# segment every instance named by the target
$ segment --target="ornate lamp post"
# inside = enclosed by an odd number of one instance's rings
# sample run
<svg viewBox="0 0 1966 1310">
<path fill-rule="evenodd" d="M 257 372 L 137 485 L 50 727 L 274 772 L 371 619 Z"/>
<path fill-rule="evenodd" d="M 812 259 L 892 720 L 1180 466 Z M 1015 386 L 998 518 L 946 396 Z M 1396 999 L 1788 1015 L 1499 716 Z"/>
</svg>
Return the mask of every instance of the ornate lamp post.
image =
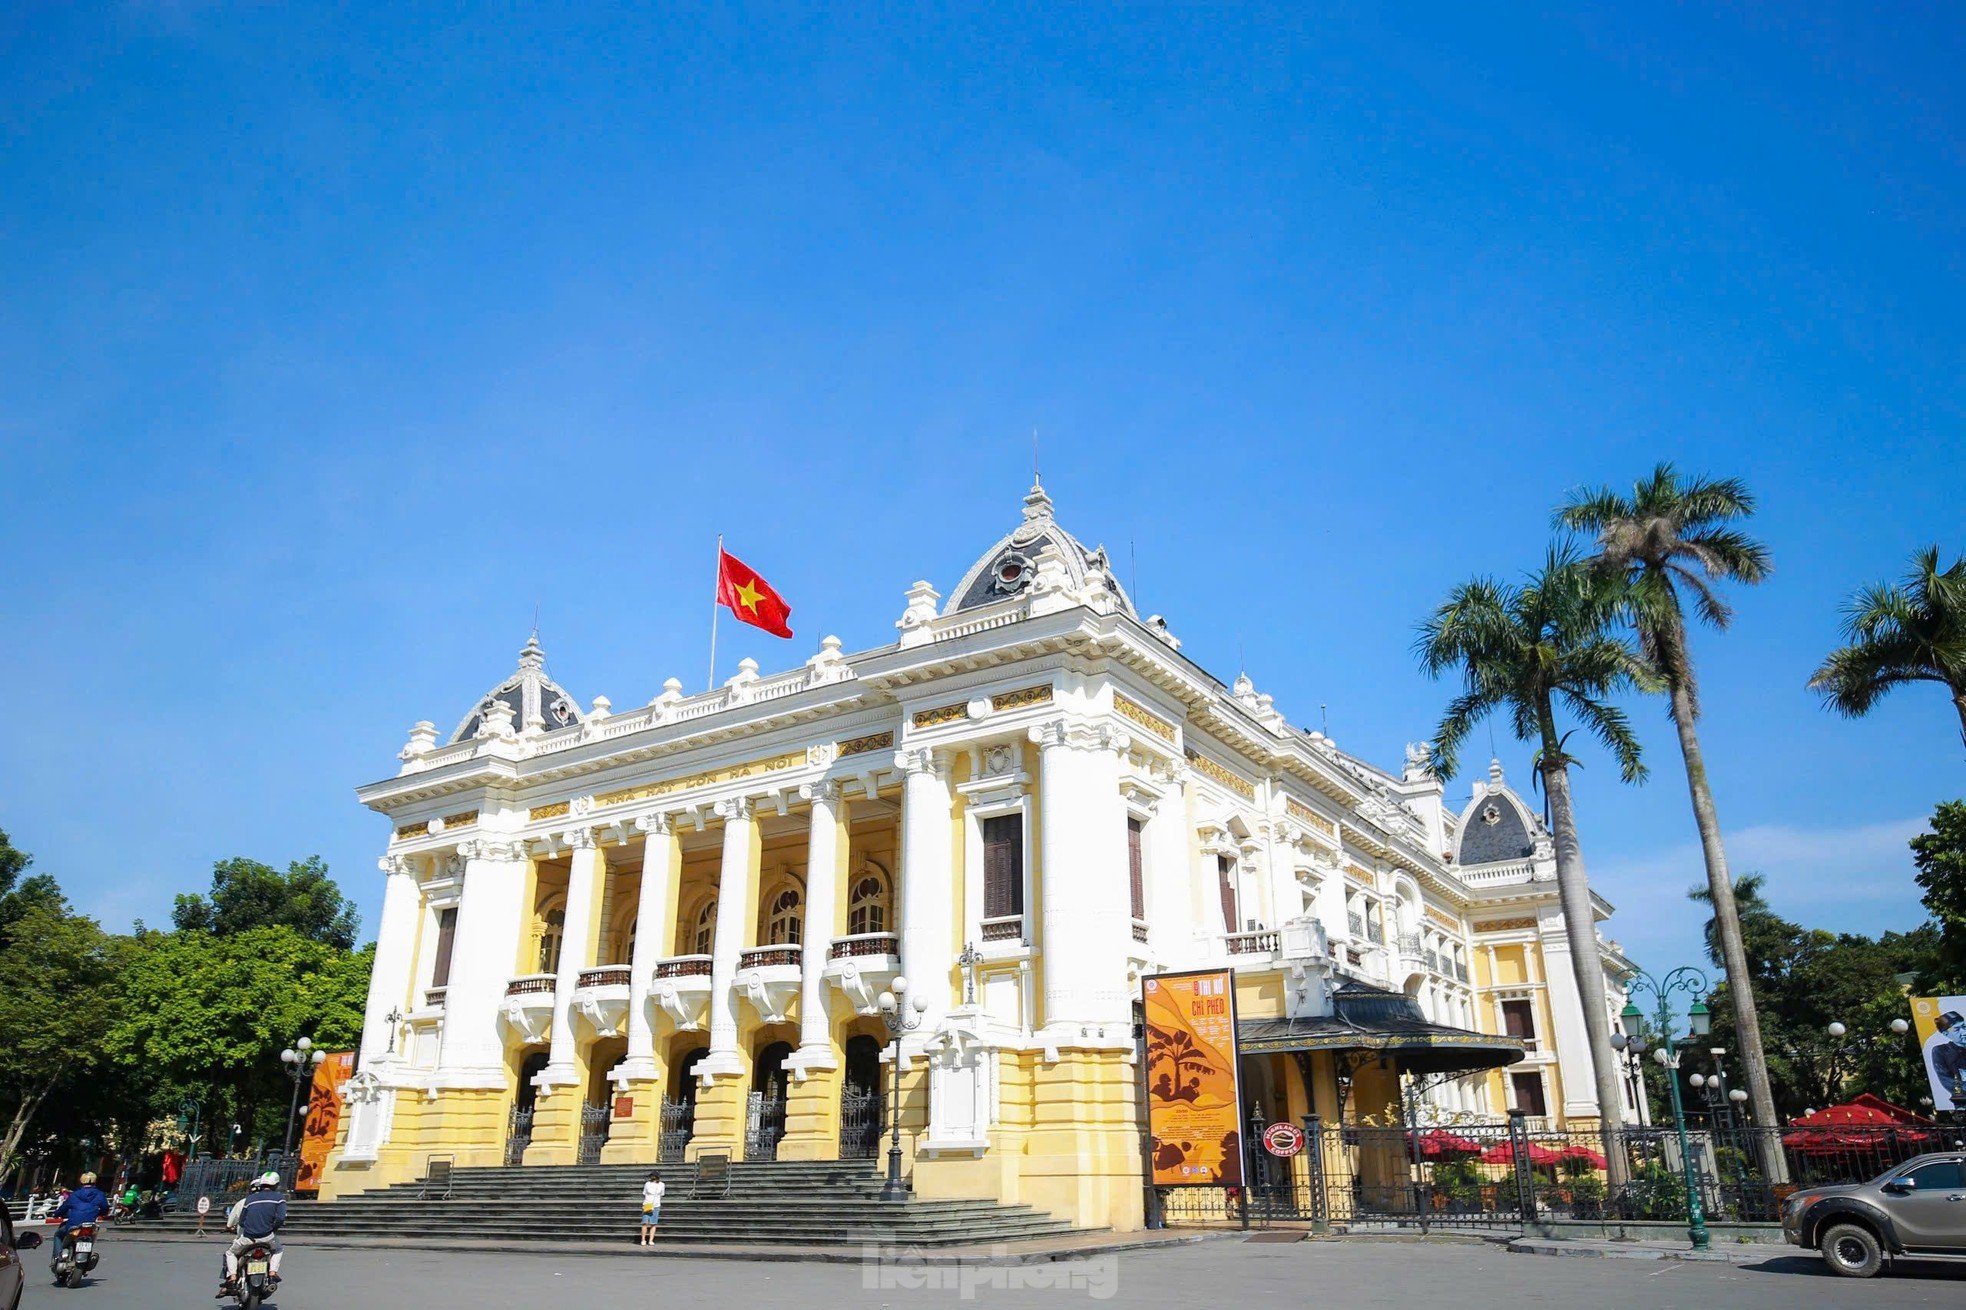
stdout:
<svg viewBox="0 0 1966 1310">
<path fill-rule="evenodd" d="M 1649 1101 L 1643 1078 L 1643 1060 L 1649 1046 L 1641 1031 L 1632 1035 L 1619 1030 L 1611 1035 L 1610 1042 L 1624 1069 L 1633 1105 L 1642 1122 L 1650 1124 L 1651 1120 Z M 1634 1009 L 1628 1005 L 1627 1010 Z"/>
<path fill-rule="evenodd" d="M 291 1047 L 282 1050 L 279 1057 L 285 1074 L 294 1084 L 282 1156 L 290 1157 L 293 1149 L 293 1138 L 301 1088 L 312 1081 L 315 1068 L 326 1059 L 326 1051 L 315 1049 L 311 1039 L 303 1036 Z"/>
<path fill-rule="evenodd" d="M 1702 998 L 1710 991 L 1707 979 L 1699 970 L 1683 965 L 1658 980 L 1641 970 L 1634 970 L 1628 981 L 1628 994 L 1633 997 L 1619 1017 L 1628 1040 L 1644 1032 L 1644 1018 L 1634 999 L 1642 992 L 1649 992 L 1657 1003 L 1652 1021 L 1660 1041 L 1653 1057 L 1673 1074 L 1668 1080 L 1671 1106 L 1680 1149 L 1689 1223 L 1689 1239 L 1694 1250 L 1707 1250 L 1711 1244 L 1697 1184 L 1677 1074 L 1681 1062 L 1673 1026 L 1672 995 L 1683 992 L 1694 998 L 1686 1014 L 1689 1037 L 1706 1037 L 1711 1031 L 1711 1015 Z"/>
<path fill-rule="evenodd" d="M 888 1156 L 887 1177 L 880 1194 L 881 1201 L 906 1201 L 908 1193 L 901 1176 L 901 1150 L 900 1143 L 902 1036 L 921 1027 L 928 1004 L 926 997 L 916 994 L 911 1004 L 906 1002 L 907 978 L 896 975 L 888 989 L 879 994 L 878 1003 L 882 1018 L 891 1039 L 893 1075 L 890 1116 L 891 1122 L 891 1141 Z"/>
</svg>

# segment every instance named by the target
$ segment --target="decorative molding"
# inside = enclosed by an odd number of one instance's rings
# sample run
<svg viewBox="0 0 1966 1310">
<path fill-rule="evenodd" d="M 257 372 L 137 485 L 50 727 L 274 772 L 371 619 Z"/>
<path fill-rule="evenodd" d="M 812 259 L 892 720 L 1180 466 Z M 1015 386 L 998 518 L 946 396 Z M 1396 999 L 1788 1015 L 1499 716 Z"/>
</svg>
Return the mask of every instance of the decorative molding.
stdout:
<svg viewBox="0 0 1966 1310">
<path fill-rule="evenodd" d="M 1338 835 L 1337 824 L 1296 799 L 1286 796 L 1284 800 L 1286 814 L 1327 837 L 1336 840 Z"/>
<path fill-rule="evenodd" d="M 554 818 L 563 817 L 570 813 L 571 804 L 567 801 L 554 803 L 530 808 L 528 812 L 528 821 L 535 821 Z"/>
<path fill-rule="evenodd" d="M 747 821 L 752 818 L 753 808 L 751 800 L 747 797 L 737 796 L 723 799 L 716 802 L 714 808 L 717 815 L 727 821 Z"/>
<path fill-rule="evenodd" d="M 894 744 L 894 732 L 885 731 L 842 741 L 837 743 L 838 755 L 844 757 L 868 753 L 892 748 Z"/>
<path fill-rule="evenodd" d="M 1460 924 L 1451 916 L 1429 904 L 1425 909 L 1425 916 L 1437 926 L 1454 933 L 1458 934 L 1461 930 Z"/>
<path fill-rule="evenodd" d="M 632 821 L 636 828 L 651 836 L 663 836 L 671 833 L 673 824 L 672 816 L 662 811 L 639 816 Z"/>
<path fill-rule="evenodd" d="M 1370 872 L 1357 865 L 1348 865 L 1345 869 L 1345 877 L 1348 882 L 1362 889 L 1377 892 L 1377 878 Z"/>
<path fill-rule="evenodd" d="M 843 789 L 840 780 L 828 778 L 802 784 L 799 789 L 800 798 L 816 805 L 837 805 Z"/>
<path fill-rule="evenodd" d="M 686 790 L 744 779 L 761 774 L 779 772 L 808 764 L 807 750 L 801 749 L 718 769 L 596 796 L 593 800 L 594 808 L 602 808 L 669 795 Z"/>
<path fill-rule="evenodd" d="M 1003 711 L 1050 702 L 1053 698 L 1053 687 L 1049 684 L 1043 684 L 992 696 L 990 704 L 995 711 Z"/>
<path fill-rule="evenodd" d="M 926 728 L 963 719 L 968 716 L 968 706 L 966 702 L 933 708 L 915 713 L 910 720 L 914 728 Z"/>
<path fill-rule="evenodd" d="M 906 774 L 934 773 L 939 771 L 941 762 L 937 757 L 937 752 L 927 749 L 916 748 L 899 750 L 894 753 L 894 768 Z"/>
<path fill-rule="evenodd" d="M 561 841 L 572 850 L 590 850 L 596 848 L 597 842 L 594 830 L 586 827 L 579 827 L 562 834 Z"/>
<path fill-rule="evenodd" d="M 1198 773 L 1227 788 L 1247 800 L 1253 800 L 1255 796 L 1255 785 L 1191 747 L 1184 752 L 1186 760 Z"/>
<path fill-rule="evenodd" d="M 1538 919 L 1533 916 L 1500 920 L 1474 925 L 1474 932 L 1479 933 L 1532 930 L 1538 927 Z"/>
<path fill-rule="evenodd" d="M 526 858 L 525 844 L 515 841 L 498 841 L 486 839 L 479 839 L 459 844 L 458 852 L 465 860 L 504 861 L 516 861 Z"/>
<path fill-rule="evenodd" d="M 1133 700 L 1115 693 L 1113 700 L 1115 712 L 1170 744 L 1174 742 L 1176 733 L 1174 725 Z"/>
<path fill-rule="evenodd" d="M 1058 719 L 1033 726 L 1028 733 L 1029 740 L 1042 749 L 1062 748 L 1089 751 L 1105 750 L 1123 752 L 1131 745 L 1131 737 L 1108 724 L 1074 719 Z"/>
<path fill-rule="evenodd" d="M 427 835 L 430 830 L 428 821 L 413 824 L 400 826 L 394 829 L 393 840 L 405 840 Z"/>
<path fill-rule="evenodd" d="M 443 829 L 448 830 L 474 825 L 479 821 L 480 811 L 474 809 L 444 816 L 442 820 Z"/>
</svg>

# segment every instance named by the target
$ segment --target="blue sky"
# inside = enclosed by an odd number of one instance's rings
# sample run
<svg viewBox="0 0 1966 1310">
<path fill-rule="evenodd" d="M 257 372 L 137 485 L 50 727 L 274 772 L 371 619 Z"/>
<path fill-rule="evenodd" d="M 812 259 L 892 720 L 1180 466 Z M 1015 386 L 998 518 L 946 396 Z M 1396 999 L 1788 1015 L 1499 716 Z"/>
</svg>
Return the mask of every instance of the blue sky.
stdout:
<svg viewBox="0 0 1966 1310">
<path fill-rule="evenodd" d="M 1802 688 L 1853 586 L 1894 573 L 1921 542 L 1964 550 L 1966 36 L 1952 6 L 1605 10 L 1291 7 L 694 8 L 605 16 L 588 6 L 346 12 L 191 4 L 19 8 L 0 18 L 0 608 L 14 692 L 0 746 L 0 825 L 105 920 L 159 919 L 224 856 L 325 856 L 372 921 L 386 823 L 356 806 L 350 789 L 387 773 L 412 721 L 452 725 L 509 668 L 538 606 L 551 669 L 577 696 L 641 704 L 671 675 L 701 682 L 717 532 L 793 601 L 796 640 L 728 636 L 723 651 L 786 668 L 830 631 L 855 650 L 887 641 L 913 579 L 948 586 L 1015 516 L 1039 428 L 1046 481 L 1070 527 L 1108 545 L 1199 661 L 1228 677 L 1239 659 L 1291 717 L 1386 765 L 1429 731 L 1448 692 L 1414 672 L 1412 627 L 1456 580 L 1529 568 L 1543 552 L 1551 506 L 1579 483 L 1632 479 L 1660 458 L 1752 482 L 1778 569 L 1726 635 L 1700 637 L 1709 757 L 1737 868 L 1767 871 L 1777 906 L 1811 923 L 1873 931 L 1918 920 L 1903 842 L 1937 801 L 1966 793 L 1956 723 L 1936 690 L 1903 693 L 1857 724 L 1829 717 Z M 1637 707 L 1656 776 L 1636 790 L 1590 753 L 1577 785 L 1592 877 L 1620 907 L 1614 935 L 1661 967 L 1692 957 L 1700 918 L 1682 895 L 1701 875 L 1677 757 L 1662 709 Z M 1501 755 L 1522 780 L 1528 752 L 1502 738 Z"/>
</svg>

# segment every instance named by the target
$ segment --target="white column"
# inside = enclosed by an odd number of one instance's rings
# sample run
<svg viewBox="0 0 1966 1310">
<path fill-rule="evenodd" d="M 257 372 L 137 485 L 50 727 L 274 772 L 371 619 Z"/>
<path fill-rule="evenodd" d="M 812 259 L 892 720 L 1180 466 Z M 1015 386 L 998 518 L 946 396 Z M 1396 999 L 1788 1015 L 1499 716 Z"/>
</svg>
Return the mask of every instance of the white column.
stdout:
<svg viewBox="0 0 1966 1310">
<path fill-rule="evenodd" d="M 677 841 L 669 816 L 657 814 L 637 820 L 637 826 L 647 833 L 638 899 L 635 943 L 630 964 L 631 974 L 627 1056 L 620 1073 L 628 1080 L 649 1081 L 658 1078 L 650 1000 L 655 962 L 665 954 L 664 945 L 672 939 L 674 929 L 668 920 L 668 908 L 672 898 L 673 856 Z"/>
<path fill-rule="evenodd" d="M 1151 948 L 1156 959 L 1164 963 L 1191 951 L 1195 919 L 1195 900 L 1190 848 L 1191 832 L 1187 814 L 1185 770 L 1175 770 L 1167 791 L 1156 803 L 1146 829 L 1149 888 L 1147 906 L 1151 924 Z"/>
<path fill-rule="evenodd" d="M 927 749 L 898 750 L 894 764 L 905 774 L 899 880 L 901 967 L 910 984 L 910 995 L 927 999 L 918 1041 L 933 1032 L 950 1005 L 950 978 L 956 952 L 954 945 L 952 792 L 945 758 Z"/>
<path fill-rule="evenodd" d="M 792 1058 L 800 1070 L 833 1069 L 837 1064 L 832 1048 L 828 990 L 823 976 L 830 944 L 839 927 L 836 914 L 841 859 L 840 820 L 841 795 L 838 782 L 828 779 L 801 787 L 801 795 L 810 802 L 805 915 L 803 935 L 799 1048 Z"/>
<path fill-rule="evenodd" d="M 526 853 L 522 843 L 479 839 L 459 846 L 465 865 L 446 1001 L 437 1085 L 451 1087 L 506 1087 L 504 1045 L 498 1018 L 516 957 L 525 913 Z"/>
<path fill-rule="evenodd" d="M 710 1050 L 698 1068 L 699 1074 L 737 1074 L 743 1069 L 738 1043 L 739 1001 L 733 986 L 742 951 L 746 948 L 745 929 L 750 913 L 747 902 L 757 894 L 752 873 L 758 858 L 757 828 L 750 800 L 740 797 L 717 802 L 716 810 L 724 821 L 718 900 L 713 942 L 712 985 L 710 1001 Z"/>
<path fill-rule="evenodd" d="M 1064 1041 L 1130 1044 L 1131 990 L 1127 980 L 1130 921 L 1124 801 L 1119 790 L 1120 756 L 1129 738 L 1108 726 L 1059 721 L 1032 729 L 1031 738 L 1041 747 L 1041 888 L 1044 1031 Z"/>
<path fill-rule="evenodd" d="M 381 1059 L 402 1057 L 401 1038 L 388 1016 L 407 1007 L 415 960 L 417 920 L 421 910 L 421 896 L 414 865 L 406 856 L 383 856 L 378 866 L 386 876 L 384 898 L 367 1001 L 359 1062 L 364 1069 Z"/>
<path fill-rule="evenodd" d="M 562 840 L 573 850 L 560 957 L 556 977 L 548 1065 L 540 1076 L 542 1084 L 571 1083 L 576 1077 L 576 1040 L 573 1026 L 572 1001 L 580 972 L 593 965 L 588 956 L 588 943 L 593 936 L 599 889 L 604 879 L 605 858 L 591 829 L 583 828 L 566 833 Z"/>
</svg>

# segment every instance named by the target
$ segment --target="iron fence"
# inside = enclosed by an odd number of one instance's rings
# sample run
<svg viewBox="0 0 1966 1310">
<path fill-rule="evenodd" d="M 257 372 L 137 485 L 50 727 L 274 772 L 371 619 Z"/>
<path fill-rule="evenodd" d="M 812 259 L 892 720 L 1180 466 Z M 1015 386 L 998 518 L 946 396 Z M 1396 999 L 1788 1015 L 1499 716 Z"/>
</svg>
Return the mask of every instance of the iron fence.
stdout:
<svg viewBox="0 0 1966 1310">
<path fill-rule="evenodd" d="M 600 1163 L 602 1152 L 608 1138 L 611 1119 L 611 1107 L 606 1104 L 583 1104 L 581 1114 L 581 1132 L 576 1162 L 583 1165 Z"/>
<path fill-rule="evenodd" d="M 1557 1220 L 1686 1222 L 1689 1170 L 1708 1222 L 1777 1222 L 1783 1200 L 1799 1186 L 1868 1180 L 1920 1153 L 1966 1146 L 1966 1130 L 1959 1127 L 1784 1129 L 1725 1122 L 1689 1126 L 1685 1151 L 1672 1127 L 1650 1126 L 1554 1131 L 1515 1115 L 1510 1121 L 1409 1128 L 1307 1121 L 1304 1149 L 1288 1160 L 1272 1156 L 1257 1142 L 1245 1147 L 1246 1188 L 1158 1188 L 1152 1200 L 1162 1222 L 1174 1225 L 1240 1224 L 1246 1202 L 1249 1223 L 1436 1228 L 1502 1226 Z"/>
<path fill-rule="evenodd" d="M 841 1122 L 840 1153 L 841 1159 L 870 1159 L 878 1156 L 883 1130 L 883 1098 L 878 1091 L 856 1089 L 849 1083 L 843 1087 L 841 1098 Z"/>
<path fill-rule="evenodd" d="M 253 1179 L 271 1171 L 279 1176 L 281 1190 L 291 1192 L 300 1156 L 271 1152 L 259 1157 L 223 1157 L 201 1156 L 187 1162 L 176 1190 L 181 1198 L 210 1197 L 215 1209 L 223 1209 L 245 1194 Z"/>
<path fill-rule="evenodd" d="M 663 1099 L 660 1109 L 661 1125 L 658 1152 L 661 1163 L 680 1163 L 684 1160 L 687 1146 L 693 1136 L 695 1105 L 694 1097 L 682 1100 Z"/>
</svg>

